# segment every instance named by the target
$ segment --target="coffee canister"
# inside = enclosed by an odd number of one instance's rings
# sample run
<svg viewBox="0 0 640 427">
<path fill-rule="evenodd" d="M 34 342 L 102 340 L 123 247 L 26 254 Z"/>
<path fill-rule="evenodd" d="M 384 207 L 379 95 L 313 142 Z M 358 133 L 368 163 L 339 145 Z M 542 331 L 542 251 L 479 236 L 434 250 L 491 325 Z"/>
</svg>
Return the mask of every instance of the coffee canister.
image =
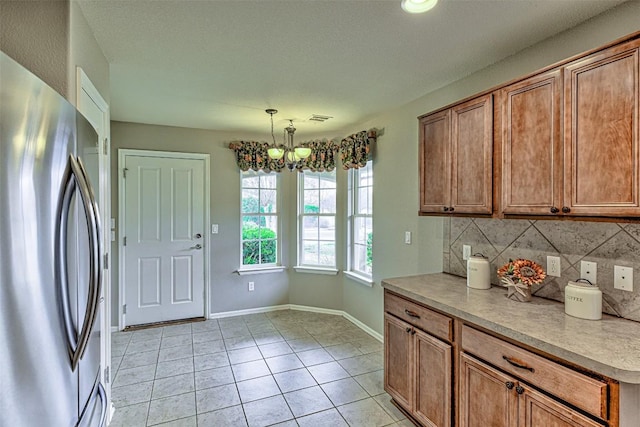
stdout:
<svg viewBox="0 0 640 427">
<path fill-rule="evenodd" d="M 490 280 L 490 263 L 487 257 L 478 253 L 470 256 L 467 262 L 467 287 L 475 289 L 490 289 L 491 285 Z"/>
<path fill-rule="evenodd" d="M 569 281 L 565 289 L 565 313 L 574 317 L 590 320 L 600 320 L 602 317 L 602 291 L 596 286 L 584 279 L 580 279 L 577 281 Z"/>
</svg>

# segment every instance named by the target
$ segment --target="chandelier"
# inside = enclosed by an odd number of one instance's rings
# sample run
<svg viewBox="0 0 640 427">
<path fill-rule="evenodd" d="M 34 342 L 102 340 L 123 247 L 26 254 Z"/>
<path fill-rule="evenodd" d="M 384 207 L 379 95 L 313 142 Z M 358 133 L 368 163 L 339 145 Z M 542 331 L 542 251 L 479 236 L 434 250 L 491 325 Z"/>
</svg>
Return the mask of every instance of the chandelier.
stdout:
<svg viewBox="0 0 640 427">
<path fill-rule="evenodd" d="M 311 153 L 311 149 L 307 147 L 295 146 L 293 142 L 294 136 L 296 130 L 291 119 L 289 125 L 284 128 L 283 141 L 284 143 L 278 146 L 275 141 L 273 126 L 273 115 L 279 112 L 275 109 L 268 109 L 264 111 L 270 115 L 271 123 L 271 133 L 273 144 L 268 150 L 268 155 L 270 159 L 277 160 L 284 158 L 285 164 L 290 171 L 294 170 L 298 162 L 309 157 Z"/>
</svg>

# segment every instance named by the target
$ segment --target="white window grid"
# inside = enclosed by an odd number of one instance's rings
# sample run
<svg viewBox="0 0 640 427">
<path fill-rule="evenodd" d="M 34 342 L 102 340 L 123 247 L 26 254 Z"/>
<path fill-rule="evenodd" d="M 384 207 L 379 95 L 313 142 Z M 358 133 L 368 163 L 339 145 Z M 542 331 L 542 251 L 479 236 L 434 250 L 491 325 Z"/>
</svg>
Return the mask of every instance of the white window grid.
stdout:
<svg viewBox="0 0 640 427">
<path fill-rule="evenodd" d="M 372 255 L 373 239 L 373 218 L 372 214 L 373 200 L 373 174 L 372 161 L 369 161 L 365 167 L 357 169 L 351 169 L 349 173 L 348 198 L 348 260 L 348 271 L 367 278 L 371 278 L 373 265 Z"/>
</svg>

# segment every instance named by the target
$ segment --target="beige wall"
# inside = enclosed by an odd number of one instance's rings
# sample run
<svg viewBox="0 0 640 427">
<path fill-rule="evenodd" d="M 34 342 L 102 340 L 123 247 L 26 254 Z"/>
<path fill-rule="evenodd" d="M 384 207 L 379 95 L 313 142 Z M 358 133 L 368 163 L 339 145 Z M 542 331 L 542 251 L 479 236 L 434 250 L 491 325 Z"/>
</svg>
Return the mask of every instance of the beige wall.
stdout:
<svg viewBox="0 0 640 427">
<path fill-rule="evenodd" d="M 66 1 L 11 1 L 1 0 L 0 5 L 0 49 L 36 75 L 57 91 L 74 105 L 76 104 L 76 66 L 81 66 L 105 100 L 109 103 L 109 65 L 94 37 L 77 3 Z"/>
<path fill-rule="evenodd" d="M 19 63 L 32 72 L 65 97 L 68 95 L 68 84 L 67 75 L 69 44 L 69 1 L 6 1 L 2 0 L 0 4 L 0 49 Z"/>
</svg>

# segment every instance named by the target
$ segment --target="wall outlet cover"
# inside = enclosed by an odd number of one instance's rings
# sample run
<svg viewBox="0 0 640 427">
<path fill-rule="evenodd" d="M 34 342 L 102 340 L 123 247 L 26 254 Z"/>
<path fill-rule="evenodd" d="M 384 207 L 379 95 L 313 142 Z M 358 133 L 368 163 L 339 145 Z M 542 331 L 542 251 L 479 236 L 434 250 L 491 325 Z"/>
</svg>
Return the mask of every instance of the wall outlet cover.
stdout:
<svg viewBox="0 0 640 427">
<path fill-rule="evenodd" d="M 628 267 L 614 265 L 614 288 L 616 289 L 633 292 L 633 267 Z"/>
<path fill-rule="evenodd" d="M 589 280 L 594 286 L 597 282 L 597 263 L 589 261 L 581 261 L 581 267 L 580 278 Z"/>
<path fill-rule="evenodd" d="M 561 275 L 561 258 L 556 256 L 547 256 L 547 274 L 550 276 L 556 277 L 560 277 Z"/>
<path fill-rule="evenodd" d="M 463 260 L 468 260 L 471 255 L 471 246 L 469 245 L 463 245 L 463 250 L 462 257 L 463 255 Z"/>
</svg>

